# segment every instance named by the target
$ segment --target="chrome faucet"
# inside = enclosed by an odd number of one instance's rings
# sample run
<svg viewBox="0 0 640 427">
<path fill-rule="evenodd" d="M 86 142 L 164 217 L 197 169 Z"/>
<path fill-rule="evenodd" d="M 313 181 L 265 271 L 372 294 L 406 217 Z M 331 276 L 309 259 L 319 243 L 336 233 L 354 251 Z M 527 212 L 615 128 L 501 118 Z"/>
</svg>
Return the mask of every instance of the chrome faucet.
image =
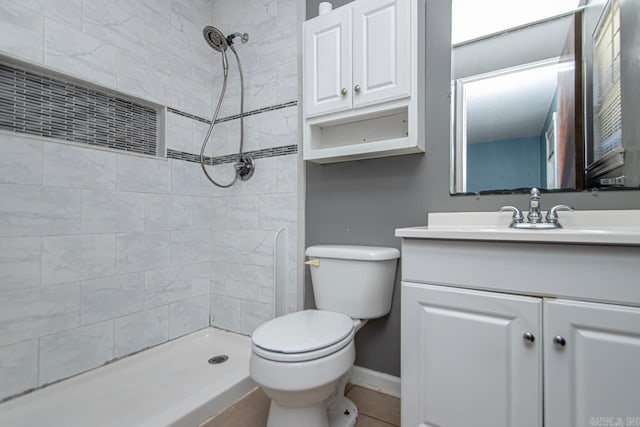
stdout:
<svg viewBox="0 0 640 427">
<path fill-rule="evenodd" d="M 511 228 L 526 229 L 548 229 L 563 228 L 558 221 L 558 211 L 574 211 L 573 207 L 563 204 L 554 206 L 547 212 L 546 217 L 543 217 L 541 209 L 541 194 L 538 188 L 531 188 L 529 203 L 529 209 L 527 215 L 527 222 L 524 222 L 524 216 L 521 210 L 514 206 L 504 206 L 499 209 L 500 212 L 509 211 L 513 212 Z"/>
</svg>

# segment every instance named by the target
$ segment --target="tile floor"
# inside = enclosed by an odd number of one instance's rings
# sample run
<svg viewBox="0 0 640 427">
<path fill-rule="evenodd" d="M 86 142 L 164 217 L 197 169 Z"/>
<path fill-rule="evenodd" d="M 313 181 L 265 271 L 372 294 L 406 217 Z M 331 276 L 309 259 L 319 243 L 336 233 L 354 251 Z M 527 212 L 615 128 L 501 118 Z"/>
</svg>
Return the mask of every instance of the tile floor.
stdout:
<svg viewBox="0 0 640 427">
<path fill-rule="evenodd" d="M 400 427 L 400 399 L 375 391 L 349 384 L 346 395 L 356 404 L 359 410 L 359 415 L 356 427 Z M 260 387 L 252 392 L 218 415 L 204 423 L 200 427 L 265 427 L 269 404 L 269 400 Z"/>
</svg>

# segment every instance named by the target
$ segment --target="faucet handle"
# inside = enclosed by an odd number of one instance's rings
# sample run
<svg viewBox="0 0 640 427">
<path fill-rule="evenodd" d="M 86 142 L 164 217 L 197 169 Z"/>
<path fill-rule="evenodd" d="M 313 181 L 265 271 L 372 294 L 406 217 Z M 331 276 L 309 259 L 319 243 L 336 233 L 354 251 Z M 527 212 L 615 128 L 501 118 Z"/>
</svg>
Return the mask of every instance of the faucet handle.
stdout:
<svg viewBox="0 0 640 427">
<path fill-rule="evenodd" d="M 568 205 L 566 205 L 560 204 L 562 205 L 557 205 L 553 207 L 547 212 L 546 217 L 546 221 L 549 223 L 557 223 L 558 221 L 558 217 L 557 212 L 562 211 L 573 211 L 576 209 Z"/>
<path fill-rule="evenodd" d="M 524 219 L 524 217 L 522 211 L 518 208 L 514 206 L 504 206 L 498 209 L 499 212 L 513 212 L 512 221 L 512 223 L 522 223 Z"/>
</svg>

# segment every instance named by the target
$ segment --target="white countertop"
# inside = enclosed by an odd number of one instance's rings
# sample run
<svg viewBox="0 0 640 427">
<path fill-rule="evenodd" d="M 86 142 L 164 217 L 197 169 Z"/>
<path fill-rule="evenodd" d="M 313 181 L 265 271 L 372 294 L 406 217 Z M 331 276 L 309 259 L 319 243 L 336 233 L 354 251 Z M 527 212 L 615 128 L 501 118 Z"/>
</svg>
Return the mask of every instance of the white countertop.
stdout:
<svg viewBox="0 0 640 427">
<path fill-rule="evenodd" d="M 559 212 L 559 221 L 563 228 L 550 230 L 522 229 L 509 228 L 511 221 L 511 213 L 489 212 L 433 213 L 428 213 L 428 226 L 404 228 L 397 229 L 395 235 L 404 238 L 497 241 L 508 241 L 554 243 L 617 245 L 640 245 L 640 210 L 610 210 L 606 211 L 589 211 Z"/>
</svg>

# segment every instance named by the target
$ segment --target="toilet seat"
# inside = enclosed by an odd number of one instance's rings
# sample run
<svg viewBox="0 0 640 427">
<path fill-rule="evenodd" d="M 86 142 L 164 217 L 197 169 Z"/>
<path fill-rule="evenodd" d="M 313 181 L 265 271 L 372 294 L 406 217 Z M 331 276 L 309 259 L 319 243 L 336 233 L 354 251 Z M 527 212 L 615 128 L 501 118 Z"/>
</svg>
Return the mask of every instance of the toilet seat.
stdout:
<svg viewBox="0 0 640 427">
<path fill-rule="evenodd" d="M 268 360 L 284 362 L 298 362 L 314 360 L 334 353 L 343 348 L 351 342 L 355 333 L 353 320 L 344 314 L 318 310 L 305 310 L 280 317 L 267 322 L 256 329 L 252 337 L 252 347 L 255 354 Z"/>
</svg>

